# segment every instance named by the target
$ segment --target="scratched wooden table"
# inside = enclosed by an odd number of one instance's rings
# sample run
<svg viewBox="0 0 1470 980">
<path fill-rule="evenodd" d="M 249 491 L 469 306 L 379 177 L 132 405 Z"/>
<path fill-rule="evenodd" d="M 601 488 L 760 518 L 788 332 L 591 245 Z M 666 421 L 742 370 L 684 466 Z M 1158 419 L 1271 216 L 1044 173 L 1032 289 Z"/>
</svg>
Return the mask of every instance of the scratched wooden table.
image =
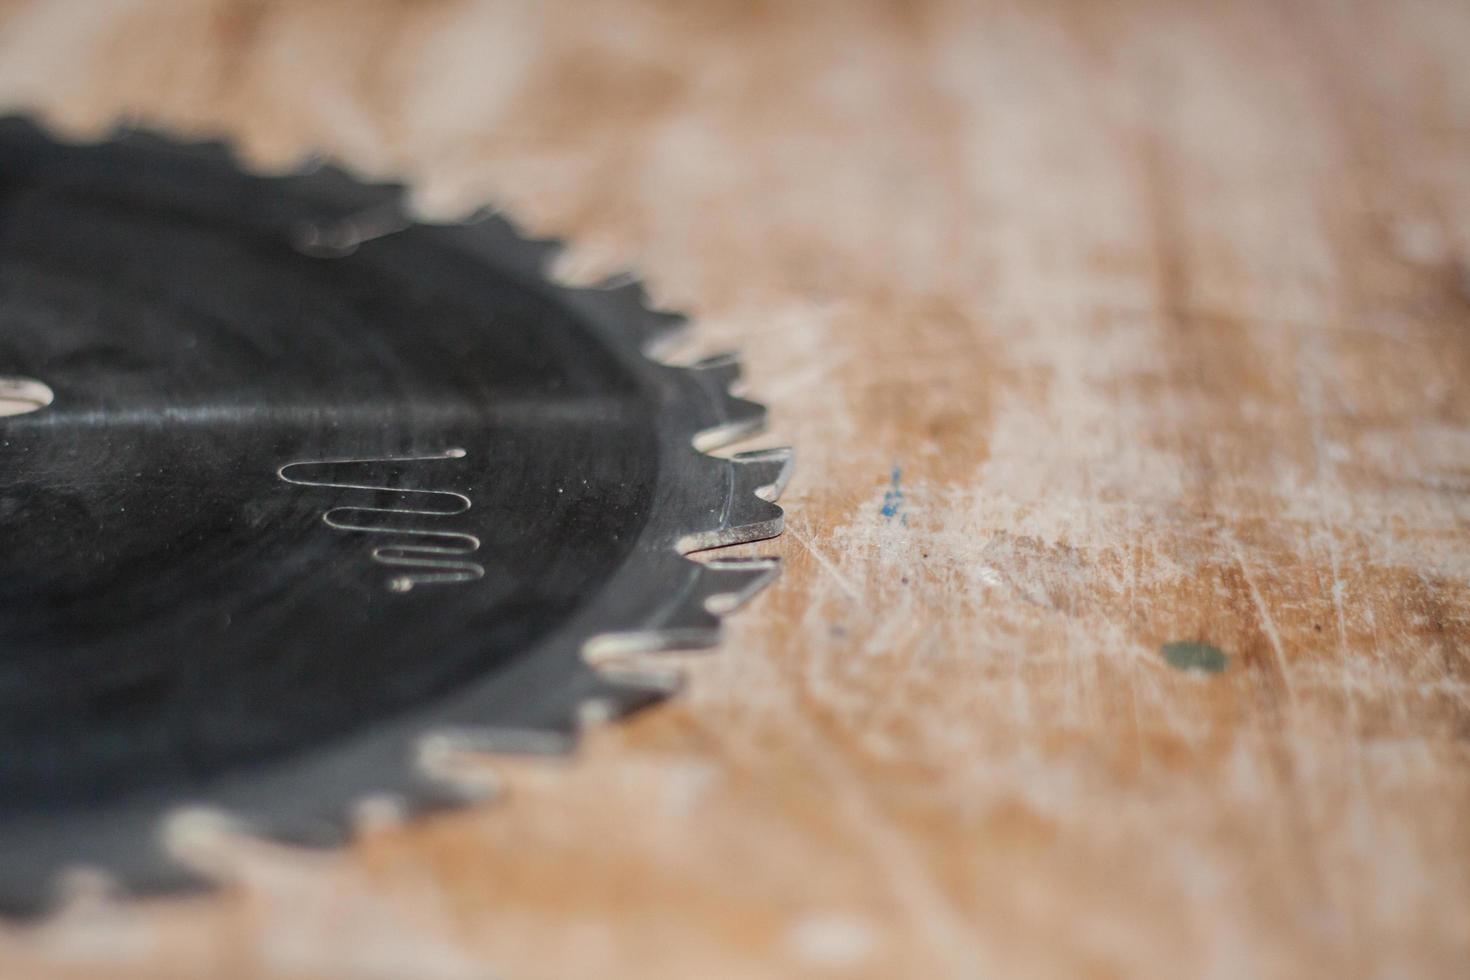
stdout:
<svg viewBox="0 0 1470 980">
<path fill-rule="evenodd" d="M 1466 976 L 1470 950 L 1470 5 L 1463 2 L 995 3 L 419 3 L 9 2 L 0 2 L 0 99 L 83 135 L 126 115 L 189 132 L 228 133 L 265 169 L 325 150 L 368 174 L 407 176 L 426 215 L 456 215 L 487 201 L 575 244 L 558 271 L 576 281 L 637 267 L 661 302 L 699 315 L 694 353 L 736 346 L 799 462 L 782 541 L 786 577 L 733 623 L 720 655 L 672 659 L 689 674 L 685 695 L 623 727 L 596 731 L 568 763 L 496 762 L 508 800 L 402 829 L 376 828 L 346 854 L 312 854 L 204 835 L 191 853 L 231 884 L 217 897 L 116 906 L 92 897 L 35 930 L 0 929 L 0 975 L 22 977 L 947 977 Z"/>
</svg>

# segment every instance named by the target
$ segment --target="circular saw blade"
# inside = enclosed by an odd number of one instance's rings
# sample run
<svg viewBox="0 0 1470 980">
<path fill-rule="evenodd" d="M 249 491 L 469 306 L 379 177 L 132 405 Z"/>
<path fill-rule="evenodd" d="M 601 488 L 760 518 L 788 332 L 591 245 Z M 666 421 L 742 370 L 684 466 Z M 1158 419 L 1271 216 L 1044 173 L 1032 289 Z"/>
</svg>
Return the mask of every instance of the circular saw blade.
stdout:
<svg viewBox="0 0 1470 980">
<path fill-rule="evenodd" d="M 23 119 L 0 120 L 0 396 L 11 393 L 0 427 L 0 874 L 0 906 L 22 912 L 44 908 L 59 874 L 74 867 L 101 871 L 131 891 L 181 888 L 198 881 L 168 850 L 165 818 L 187 807 L 219 808 L 256 833 L 293 841 L 331 843 L 347 835 L 358 802 L 388 795 L 408 811 L 455 801 L 456 789 L 427 771 L 424 753 L 437 744 L 565 744 L 589 709 L 612 716 L 658 699 L 667 687 L 589 667 L 586 652 L 712 645 L 718 618 L 774 575 L 772 560 L 692 562 L 683 553 L 779 534 L 777 495 L 790 469 L 787 450 L 714 458 L 703 451 L 760 429 L 765 410 L 730 393 L 739 365 L 726 357 L 679 369 L 643 354 L 682 321 L 649 309 L 637 284 L 579 290 L 552 283 L 543 272 L 554 244 L 527 240 L 495 215 L 458 225 L 415 224 L 405 216 L 399 187 L 363 185 L 332 167 L 280 178 L 246 174 L 218 144 L 182 144 L 139 133 L 88 146 L 57 142 Z"/>
</svg>

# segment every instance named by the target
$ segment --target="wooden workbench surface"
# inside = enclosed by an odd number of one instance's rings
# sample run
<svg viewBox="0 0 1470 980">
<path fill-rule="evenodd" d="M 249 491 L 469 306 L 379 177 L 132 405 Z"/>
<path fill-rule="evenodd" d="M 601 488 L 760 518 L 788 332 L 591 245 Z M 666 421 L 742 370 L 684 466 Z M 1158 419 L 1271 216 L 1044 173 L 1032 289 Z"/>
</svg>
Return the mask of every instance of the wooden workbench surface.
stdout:
<svg viewBox="0 0 1470 980">
<path fill-rule="evenodd" d="M 234 884 L 218 896 L 119 906 L 87 900 L 37 930 L 0 929 L 0 976 L 589 977 L 1465 976 L 1470 940 L 1470 5 L 1457 1 L 1167 3 L 585 2 L 576 4 L 0 2 L 0 100 L 86 134 L 125 114 L 184 131 L 229 133 L 264 167 L 322 149 L 369 174 L 406 175 L 430 215 L 494 201 L 536 231 L 574 240 L 560 273 L 578 280 L 636 267 L 661 303 L 699 316 L 695 348 L 742 348 L 751 391 L 771 404 L 776 438 L 799 449 L 784 538 L 749 550 L 783 555 L 785 577 L 731 623 L 720 654 L 688 659 L 685 694 L 624 726 L 594 732 L 571 762 L 499 762 L 506 802 L 369 835 L 344 855 L 202 839 L 196 856 Z"/>
</svg>

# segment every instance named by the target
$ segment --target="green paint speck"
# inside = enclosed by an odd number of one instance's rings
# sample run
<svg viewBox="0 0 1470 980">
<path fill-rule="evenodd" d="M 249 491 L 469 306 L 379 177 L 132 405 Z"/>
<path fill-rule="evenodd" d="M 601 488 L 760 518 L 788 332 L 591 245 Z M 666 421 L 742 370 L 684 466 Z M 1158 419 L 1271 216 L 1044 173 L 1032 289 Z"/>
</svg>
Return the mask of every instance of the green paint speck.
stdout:
<svg viewBox="0 0 1470 980">
<path fill-rule="evenodd" d="M 1224 671 L 1228 665 L 1228 657 L 1224 652 L 1215 646 L 1200 642 L 1188 641 L 1175 641 L 1164 644 L 1161 648 L 1162 655 L 1169 664 L 1177 669 L 1216 673 Z"/>
</svg>

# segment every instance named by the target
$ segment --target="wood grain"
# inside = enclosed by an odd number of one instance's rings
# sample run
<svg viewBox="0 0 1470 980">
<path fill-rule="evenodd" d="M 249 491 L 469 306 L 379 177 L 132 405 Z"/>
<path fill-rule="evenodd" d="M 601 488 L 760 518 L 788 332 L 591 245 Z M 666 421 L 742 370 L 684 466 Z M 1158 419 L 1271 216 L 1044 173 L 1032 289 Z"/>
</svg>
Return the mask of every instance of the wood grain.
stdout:
<svg viewBox="0 0 1470 980">
<path fill-rule="evenodd" d="M 1470 958 L 1470 52 L 1470 6 L 1460 2 L 974 2 L 180 3 L 10 1 L 0 5 L 0 100 L 88 134 L 121 115 L 236 138 L 263 168 L 323 150 L 368 173 L 407 176 L 427 214 L 448 215 L 494 201 L 536 230 L 573 239 L 561 273 L 578 280 L 634 266 L 664 304 L 697 313 L 701 349 L 742 348 L 751 384 L 800 456 L 783 540 L 785 578 L 732 623 L 721 655 L 688 659 L 685 695 L 624 727 L 595 731 L 572 762 L 496 762 L 510 792 L 505 804 L 372 833 L 344 856 L 243 843 L 199 845 L 231 887 L 216 897 L 120 906 L 84 899 L 53 923 L 0 936 L 0 975 L 140 977 L 980 977 L 1462 977 Z M 1178 641 L 1223 651 L 1223 670 L 1181 669 L 1162 652 Z"/>
</svg>

